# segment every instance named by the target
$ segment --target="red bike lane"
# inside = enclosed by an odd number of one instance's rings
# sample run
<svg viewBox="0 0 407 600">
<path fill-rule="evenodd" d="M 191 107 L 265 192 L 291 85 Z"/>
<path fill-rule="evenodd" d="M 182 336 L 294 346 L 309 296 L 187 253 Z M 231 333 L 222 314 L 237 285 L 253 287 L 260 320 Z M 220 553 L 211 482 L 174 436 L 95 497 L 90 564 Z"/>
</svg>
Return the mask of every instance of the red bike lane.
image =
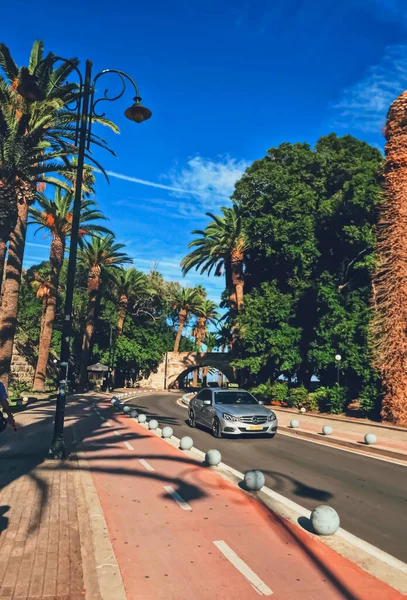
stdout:
<svg viewBox="0 0 407 600">
<path fill-rule="evenodd" d="M 124 415 L 112 414 L 112 409 L 106 403 L 99 406 L 106 421 L 101 421 L 101 426 L 83 441 L 83 445 L 105 516 L 113 546 L 122 575 L 128 600 L 195 599 L 199 600 L 243 598 L 248 600 L 271 595 L 278 600 L 338 600 L 395 600 L 405 597 L 333 551 L 314 537 L 273 513 L 250 496 Z"/>
</svg>

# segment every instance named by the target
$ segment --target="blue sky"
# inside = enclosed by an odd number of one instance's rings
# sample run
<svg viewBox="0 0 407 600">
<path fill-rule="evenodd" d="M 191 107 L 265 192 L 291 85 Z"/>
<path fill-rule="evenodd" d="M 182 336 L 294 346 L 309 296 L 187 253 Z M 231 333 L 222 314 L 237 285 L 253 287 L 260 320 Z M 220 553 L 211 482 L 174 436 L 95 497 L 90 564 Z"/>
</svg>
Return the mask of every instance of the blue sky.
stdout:
<svg viewBox="0 0 407 600">
<path fill-rule="evenodd" d="M 407 85 L 407 5 L 405 0 L 218 0 L 127 2 L 82 1 L 29 3 L 17 0 L 3 7 L 3 38 L 19 64 L 25 64 L 34 38 L 44 39 L 46 49 L 65 57 L 91 58 L 94 63 L 94 73 L 106 68 L 120 68 L 136 78 L 144 103 L 154 112 L 151 120 L 138 126 L 124 119 L 123 111 L 131 102 L 131 93 L 116 103 L 105 103 L 107 115 L 119 124 L 122 135 L 105 134 L 119 157 L 96 154 L 111 175 L 110 186 L 98 175 L 97 199 L 119 241 L 125 242 L 136 267 L 146 270 L 155 263 L 168 279 L 181 280 L 179 261 L 186 253 L 191 230 L 206 225 L 205 212 L 227 204 L 234 183 L 248 164 L 264 155 L 267 149 L 284 141 L 314 141 L 333 130 L 340 134 L 350 133 L 382 148 L 383 142 L 381 131 L 388 105 Z M 49 239 L 28 233 L 26 267 L 48 257 Z M 205 283 L 210 297 L 217 301 L 224 282 L 193 273 L 184 278 L 184 284 Z M 117 89 L 115 80 L 104 77 L 98 91 Z"/>
</svg>

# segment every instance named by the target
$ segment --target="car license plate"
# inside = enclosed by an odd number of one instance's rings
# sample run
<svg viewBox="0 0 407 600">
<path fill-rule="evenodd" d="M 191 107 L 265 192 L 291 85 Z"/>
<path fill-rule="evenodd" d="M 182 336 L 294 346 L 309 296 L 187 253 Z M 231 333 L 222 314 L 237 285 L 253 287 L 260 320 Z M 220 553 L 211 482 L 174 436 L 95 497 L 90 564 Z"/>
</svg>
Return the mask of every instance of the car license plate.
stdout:
<svg viewBox="0 0 407 600">
<path fill-rule="evenodd" d="M 259 425 L 251 425 L 250 427 L 249 425 L 249 430 L 261 430 L 261 426 Z"/>
</svg>

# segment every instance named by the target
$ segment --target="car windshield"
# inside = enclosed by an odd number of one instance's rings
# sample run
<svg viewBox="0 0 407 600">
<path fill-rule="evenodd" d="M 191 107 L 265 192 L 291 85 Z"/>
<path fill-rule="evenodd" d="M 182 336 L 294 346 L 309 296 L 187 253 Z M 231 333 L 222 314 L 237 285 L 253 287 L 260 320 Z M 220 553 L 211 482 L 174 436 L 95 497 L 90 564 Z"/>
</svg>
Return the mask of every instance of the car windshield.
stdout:
<svg viewBox="0 0 407 600">
<path fill-rule="evenodd" d="M 220 392 L 215 392 L 215 404 L 236 405 L 254 405 L 259 403 L 256 400 L 252 395 L 247 392 L 243 391 L 224 391 Z"/>
</svg>

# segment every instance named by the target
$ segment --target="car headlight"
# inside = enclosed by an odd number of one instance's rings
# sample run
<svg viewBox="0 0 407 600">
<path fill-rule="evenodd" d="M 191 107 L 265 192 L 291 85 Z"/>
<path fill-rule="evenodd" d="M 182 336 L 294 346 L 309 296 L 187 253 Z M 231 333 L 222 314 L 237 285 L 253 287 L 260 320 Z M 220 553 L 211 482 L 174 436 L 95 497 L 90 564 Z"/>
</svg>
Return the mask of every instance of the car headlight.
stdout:
<svg viewBox="0 0 407 600">
<path fill-rule="evenodd" d="M 230 421 L 234 421 L 235 422 L 239 420 L 239 419 L 227 413 L 223 413 L 223 419 Z"/>
<path fill-rule="evenodd" d="M 274 412 L 270 412 L 272 413 L 269 415 L 267 420 L 269 421 L 273 421 L 277 419 L 277 418 Z"/>
</svg>

